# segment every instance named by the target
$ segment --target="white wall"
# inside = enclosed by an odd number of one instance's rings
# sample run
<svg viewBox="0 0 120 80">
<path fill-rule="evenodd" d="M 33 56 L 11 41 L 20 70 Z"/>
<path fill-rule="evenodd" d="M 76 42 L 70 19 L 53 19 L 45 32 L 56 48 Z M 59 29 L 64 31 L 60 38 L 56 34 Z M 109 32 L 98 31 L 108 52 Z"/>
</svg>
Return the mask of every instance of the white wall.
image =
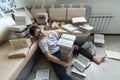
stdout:
<svg viewBox="0 0 120 80">
<path fill-rule="evenodd" d="M 110 26 L 109 24 L 109 29 L 104 33 L 107 33 L 120 34 L 120 0 L 43 0 L 46 1 L 46 5 L 57 4 L 74 4 L 87 3 L 91 4 L 92 8 L 92 14 L 96 14 L 97 16 L 97 14 L 102 15 L 102 14 L 104 15 L 109 14 L 114 16 L 112 20 Z M 42 0 L 15 0 L 17 5 L 17 8 L 25 6 L 29 7 L 34 6 L 38 6 L 38 7 L 43 4 Z"/>
</svg>

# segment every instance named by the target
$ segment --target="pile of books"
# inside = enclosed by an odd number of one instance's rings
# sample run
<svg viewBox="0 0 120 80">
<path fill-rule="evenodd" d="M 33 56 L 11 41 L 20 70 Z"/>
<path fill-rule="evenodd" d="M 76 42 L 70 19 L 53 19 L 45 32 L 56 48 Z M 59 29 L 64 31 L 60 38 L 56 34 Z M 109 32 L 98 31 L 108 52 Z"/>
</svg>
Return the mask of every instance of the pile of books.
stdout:
<svg viewBox="0 0 120 80">
<path fill-rule="evenodd" d="M 10 27 L 10 30 L 14 31 L 16 36 L 18 37 L 16 38 L 20 38 L 29 37 L 29 32 L 27 27 L 25 26 L 27 25 L 14 25 Z"/>
<path fill-rule="evenodd" d="M 15 39 L 9 40 L 10 44 L 12 48 L 12 50 L 10 50 L 8 54 L 8 58 L 17 58 L 26 57 L 29 51 L 29 47 L 30 47 L 32 43 L 30 39 L 26 38 L 22 38 L 20 39 Z"/>
<path fill-rule="evenodd" d="M 82 49 L 83 48 L 93 55 L 97 54 L 96 53 L 97 48 L 96 47 L 92 42 L 86 42 L 82 45 Z"/>
<path fill-rule="evenodd" d="M 73 54 L 74 47 L 73 46 L 74 41 L 76 38 L 76 36 L 68 34 L 62 34 L 60 39 L 58 40 L 57 45 L 59 45 L 60 46 L 61 58 L 63 61 L 68 62 L 69 62 Z"/>
</svg>

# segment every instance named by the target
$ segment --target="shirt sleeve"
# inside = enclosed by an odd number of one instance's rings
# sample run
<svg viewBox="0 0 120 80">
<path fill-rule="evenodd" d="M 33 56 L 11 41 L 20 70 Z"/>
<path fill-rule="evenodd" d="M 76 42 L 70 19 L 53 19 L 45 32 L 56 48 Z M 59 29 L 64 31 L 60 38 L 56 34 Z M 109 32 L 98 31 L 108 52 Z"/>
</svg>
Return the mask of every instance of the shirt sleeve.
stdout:
<svg viewBox="0 0 120 80">
<path fill-rule="evenodd" d="M 48 46 L 47 42 L 43 41 L 39 41 L 39 43 L 38 44 L 40 48 L 43 53 L 49 50 L 48 47 Z"/>
<path fill-rule="evenodd" d="M 60 34 L 59 33 L 54 31 L 54 34 L 58 41 L 59 37 L 60 39 Z"/>
</svg>

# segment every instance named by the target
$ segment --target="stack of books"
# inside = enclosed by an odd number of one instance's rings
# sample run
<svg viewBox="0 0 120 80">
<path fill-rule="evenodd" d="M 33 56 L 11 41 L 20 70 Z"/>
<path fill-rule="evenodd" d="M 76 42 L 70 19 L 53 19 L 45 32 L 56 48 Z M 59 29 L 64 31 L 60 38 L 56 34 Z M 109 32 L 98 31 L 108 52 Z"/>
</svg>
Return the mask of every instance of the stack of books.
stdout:
<svg viewBox="0 0 120 80">
<path fill-rule="evenodd" d="M 72 56 L 74 48 L 73 45 L 74 41 L 76 38 L 76 36 L 68 34 L 62 34 L 60 39 L 58 40 L 57 45 L 61 46 L 60 47 L 61 55 L 61 59 L 66 62 L 69 62 Z"/>
<path fill-rule="evenodd" d="M 14 31 L 16 36 L 18 37 L 16 38 L 20 38 L 29 37 L 29 32 L 27 27 L 25 26 L 27 25 L 13 25 L 15 26 L 11 26 L 10 29 L 10 30 Z"/>
<path fill-rule="evenodd" d="M 93 55 L 97 54 L 96 53 L 97 47 L 91 42 L 87 42 L 83 44 L 82 47 L 83 48 Z"/>
<path fill-rule="evenodd" d="M 26 38 L 23 38 L 19 39 L 15 39 L 9 40 L 11 47 L 12 45 L 12 50 L 9 51 L 8 58 L 17 58 L 26 57 L 29 51 L 29 47 L 30 47 L 32 43 L 30 39 Z"/>
</svg>

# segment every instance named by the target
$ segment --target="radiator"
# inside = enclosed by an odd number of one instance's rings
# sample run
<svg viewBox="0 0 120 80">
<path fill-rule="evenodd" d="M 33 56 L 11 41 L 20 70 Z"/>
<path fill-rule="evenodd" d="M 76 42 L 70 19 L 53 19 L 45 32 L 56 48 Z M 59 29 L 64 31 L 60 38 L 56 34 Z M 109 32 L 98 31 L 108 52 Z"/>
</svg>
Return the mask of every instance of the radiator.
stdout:
<svg viewBox="0 0 120 80">
<path fill-rule="evenodd" d="M 106 31 L 109 27 L 110 22 L 113 16 L 109 15 L 92 15 L 91 17 L 90 15 L 89 24 L 94 27 L 93 32 L 94 33 L 101 33 Z"/>
</svg>

